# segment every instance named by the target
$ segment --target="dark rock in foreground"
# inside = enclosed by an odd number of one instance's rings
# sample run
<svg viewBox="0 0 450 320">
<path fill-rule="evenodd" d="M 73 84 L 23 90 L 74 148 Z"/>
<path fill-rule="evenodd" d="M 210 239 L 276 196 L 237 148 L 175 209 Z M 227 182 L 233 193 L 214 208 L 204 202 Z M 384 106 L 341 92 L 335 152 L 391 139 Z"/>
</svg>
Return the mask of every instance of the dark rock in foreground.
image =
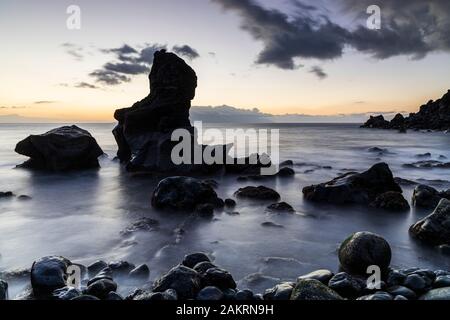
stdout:
<svg viewBox="0 0 450 320">
<path fill-rule="evenodd" d="M 450 89 L 442 98 L 435 101 L 430 101 L 426 104 L 421 106 L 419 113 L 411 113 L 406 119 L 402 114 L 397 114 L 392 121 L 386 121 L 382 115 L 375 117 L 371 116 L 369 120 L 361 127 L 366 128 L 389 129 L 402 129 L 437 130 L 444 131 L 450 129 Z"/>
<path fill-rule="evenodd" d="M 171 210 L 193 212 L 199 206 L 209 204 L 215 208 L 218 207 L 223 207 L 224 203 L 217 195 L 214 189 L 209 185 L 198 179 L 186 177 L 171 177 L 163 180 L 159 183 L 152 196 L 152 204 L 155 208 L 162 209 L 167 209 Z"/>
<path fill-rule="evenodd" d="M 0 301 L 5 300 L 8 298 L 8 283 L 2 280 L 0 280 Z"/>
<path fill-rule="evenodd" d="M 352 235 L 341 244 L 339 251 L 339 259 L 342 269 L 351 274 L 367 275 L 367 268 L 370 266 L 378 266 L 383 272 L 387 271 L 391 261 L 391 255 L 392 255 L 390 246 L 385 239 L 375 234 L 368 232 L 359 232 Z"/>
<path fill-rule="evenodd" d="M 249 187 L 242 188 L 238 190 L 235 194 L 237 197 L 242 198 L 246 198 L 256 200 L 264 200 L 262 201 L 269 200 L 279 200 L 281 197 L 278 192 L 272 189 L 268 188 L 264 186 L 260 186 L 256 187 L 252 186 L 247 186 Z"/>
<path fill-rule="evenodd" d="M 183 300 L 190 299 L 194 299 L 197 295 L 201 288 L 202 279 L 200 275 L 194 270 L 184 266 L 177 266 L 170 271 L 155 282 L 153 289 L 154 292 L 164 292 L 169 289 L 174 289 L 177 293 L 179 298 Z"/>
<path fill-rule="evenodd" d="M 349 173 L 336 178 L 329 182 L 303 188 L 303 193 L 306 199 L 310 201 L 337 204 L 361 204 L 368 205 L 377 199 L 377 197 L 388 192 L 402 192 L 402 190 L 395 180 L 388 165 L 384 163 L 380 163 L 375 165 L 367 171 L 362 173 Z"/>
<path fill-rule="evenodd" d="M 65 126 L 50 131 L 41 135 L 32 135 L 17 144 L 15 151 L 20 154 L 31 158 L 19 167 L 43 170 L 53 171 L 57 172 L 75 170 L 95 168 L 99 167 L 98 157 L 104 154 L 102 150 L 89 132 L 76 126 Z"/>
<path fill-rule="evenodd" d="M 309 300 L 307 301 L 318 300 L 322 301 L 329 300 L 344 300 L 341 296 L 333 290 L 328 287 L 317 280 L 310 279 L 304 280 L 302 279 L 297 282 L 292 292 L 290 300 Z"/>
<path fill-rule="evenodd" d="M 450 245 L 450 200 L 442 199 L 436 208 L 433 213 L 413 225 L 410 229 L 411 234 L 416 238 L 426 243 L 433 245 Z"/>
<path fill-rule="evenodd" d="M 33 292 L 36 297 L 50 295 L 54 290 L 62 288 L 66 286 L 67 275 L 67 269 L 71 262 L 63 257 L 52 256 L 48 257 L 45 257 L 33 263 L 31 271 L 31 283 L 33 290 Z"/>
</svg>

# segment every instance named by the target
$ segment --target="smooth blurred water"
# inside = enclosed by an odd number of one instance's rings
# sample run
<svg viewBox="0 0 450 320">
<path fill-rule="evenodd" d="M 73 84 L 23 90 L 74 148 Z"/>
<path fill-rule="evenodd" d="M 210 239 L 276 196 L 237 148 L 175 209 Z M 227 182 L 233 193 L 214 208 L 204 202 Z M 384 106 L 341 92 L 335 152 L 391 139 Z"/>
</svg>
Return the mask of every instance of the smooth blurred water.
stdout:
<svg viewBox="0 0 450 320">
<path fill-rule="evenodd" d="M 393 265 L 401 267 L 417 266 L 438 269 L 450 269 L 450 259 L 435 249 L 422 245 L 411 239 L 408 233 L 409 226 L 430 212 L 412 210 L 408 213 L 390 213 L 358 207 L 339 207 L 304 203 L 301 189 L 305 186 L 327 181 L 349 169 L 361 171 L 380 161 L 388 162 L 395 176 L 408 179 L 447 180 L 427 183 L 439 189 L 450 188 L 450 169 L 419 169 L 403 168 L 403 164 L 418 161 L 416 155 L 431 152 L 433 160 L 443 155 L 450 159 L 450 134 L 411 132 L 403 135 L 393 131 L 359 129 L 356 124 L 248 125 L 243 128 L 280 129 L 281 160 L 292 159 L 295 163 L 296 177 L 291 179 L 277 179 L 261 182 L 237 182 L 236 177 L 212 177 L 221 183 L 217 191 L 221 198 L 231 197 L 238 188 L 248 185 L 265 185 L 276 189 L 297 211 L 296 215 L 270 215 L 264 210 L 269 203 L 239 201 L 236 209 L 241 215 L 233 216 L 219 212 L 213 221 L 198 219 L 188 215 L 156 212 L 150 205 L 151 194 L 158 180 L 155 176 L 135 177 L 125 172 L 114 158 L 117 149 L 111 131 L 114 124 L 85 124 L 81 126 L 91 132 L 108 156 L 101 159 L 101 169 L 77 173 L 61 174 L 36 173 L 14 167 L 26 159 L 14 153 L 15 144 L 30 134 L 39 134 L 58 126 L 49 124 L 4 125 L 0 124 L 0 191 L 12 191 L 18 195 L 24 194 L 32 196 L 32 200 L 0 199 L 0 271 L 30 267 L 33 261 L 43 256 L 55 254 L 65 256 L 73 261 L 88 264 L 98 259 L 111 260 L 124 259 L 136 264 L 146 263 L 150 266 L 152 280 L 182 260 L 185 254 L 200 251 L 208 252 L 219 265 L 230 271 L 242 286 L 261 291 L 280 279 L 291 280 L 302 274 L 321 268 L 338 269 L 337 249 L 340 242 L 350 234 L 357 231 L 370 231 L 380 234 L 390 242 L 393 250 Z M 140 232 L 124 237 L 119 232 L 143 216 L 160 221 L 160 229 L 150 232 Z M 382 156 L 367 151 L 371 147 L 387 148 L 390 152 Z M 284 228 L 268 228 L 260 225 L 268 220 L 284 226 Z M 406 198 L 410 200 L 413 187 L 403 187 Z M 11 297 L 21 289 L 23 284 L 11 287 Z M 181 235 L 175 231 L 180 228 L 185 232 Z M 213 126 L 223 130 L 225 125 Z"/>
</svg>

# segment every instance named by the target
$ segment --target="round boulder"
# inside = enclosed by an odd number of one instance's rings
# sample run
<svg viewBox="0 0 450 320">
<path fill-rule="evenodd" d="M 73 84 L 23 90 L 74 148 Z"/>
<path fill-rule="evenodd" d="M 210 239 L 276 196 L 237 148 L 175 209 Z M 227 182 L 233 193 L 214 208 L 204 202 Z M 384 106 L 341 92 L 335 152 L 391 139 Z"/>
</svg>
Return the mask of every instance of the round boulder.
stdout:
<svg viewBox="0 0 450 320">
<path fill-rule="evenodd" d="M 383 271 L 387 271 L 390 264 L 392 255 L 390 246 L 387 241 L 380 236 L 369 232 L 358 232 L 347 238 L 341 245 L 339 249 L 339 260 L 343 270 L 351 274 L 355 274 L 366 275 L 369 266 L 378 266 Z"/>
<path fill-rule="evenodd" d="M 62 288 L 66 286 L 67 278 L 67 268 L 72 264 L 69 260 L 63 257 L 53 256 L 48 256 L 50 257 L 45 257 L 33 263 L 31 271 L 31 283 L 33 290 L 34 295 L 37 297 L 45 295 L 51 295 L 54 290 Z"/>
<path fill-rule="evenodd" d="M 185 211 L 192 212 L 200 205 L 210 204 L 214 207 L 219 207 L 223 206 L 223 201 L 217 195 L 213 188 L 208 184 L 198 179 L 187 177 L 170 177 L 162 180 L 158 185 L 153 194 L 152 200 L 152 204 L 155 208 L 172 210 L 177 211 Z"/>
</svg>

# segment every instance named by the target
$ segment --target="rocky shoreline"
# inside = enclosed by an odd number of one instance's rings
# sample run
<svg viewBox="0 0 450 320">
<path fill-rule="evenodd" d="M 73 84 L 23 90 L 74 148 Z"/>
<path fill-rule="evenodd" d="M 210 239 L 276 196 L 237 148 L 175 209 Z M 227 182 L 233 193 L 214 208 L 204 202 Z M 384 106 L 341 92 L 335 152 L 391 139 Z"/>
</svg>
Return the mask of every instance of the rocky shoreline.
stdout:
<svg viewBox="0 0 450 320">
<path fill-rule="evenodd" d="M 150 268 L 146 265 L 137 266 L 125 261 L 111 262 L 97 261 L 87 266 L 74 263 L 63 257 L 54 256 L 44 257 L 34 262 L 31 269 L 18 272 L 0 272 L 0 277 L 9 281 L 29 279 L 30 286 L 16 297 L 8 297 L 8 282 L 0 279 L 0 300 L 52 300 L 57 301 L 84 300 L 185 301 L 191 300 L 204 301 L 236 301 L 316 300 L 450 300 L 450 271 L 415 268 L 403 269 L 394 269 L 390 267 L 391 249 L 387 241 L 378 235 L 368 232 L 359 232 L 350 236 L 341 243 L 339 250 L 339 271 L 335 273 L 329 270 L 317 270 L 305 275 L 300 275 L 296 280 L 280 283 L 259 293 L 253 292 L 245 288 L 239 288 L 232 274 L 216 265 L 205 253 L 196 253 L 185 256 L 182 262 L 157 279 L 154 283 L 149 283 Z M 125 278 L 145 285 L 138 285 L 125 296 L 119 295 L 117 278 Z M 75 266 L 81 271 L 81 283 L 79 287 L 74 286 L 67 277 L 68 269 Z"/>
<path fill-rule="evenodd" d="M 364 128 L 387 129 L 401 130 L 399 132 L 405 132 L 409 129 L 414 130 L 433 130 L 450 132 L 450 90 L 441 98 L 435 101 L 431 100 L 426 104 L 420 107 L 420 111 L 416 113 L 412 113 L 407 117 L 405 117 L 399 113 L 390 121 L 386 120 L 383 115 L 375 116 L 371 116 L 369 120 L 365 124 L 360 127 Z"/>
</svg>

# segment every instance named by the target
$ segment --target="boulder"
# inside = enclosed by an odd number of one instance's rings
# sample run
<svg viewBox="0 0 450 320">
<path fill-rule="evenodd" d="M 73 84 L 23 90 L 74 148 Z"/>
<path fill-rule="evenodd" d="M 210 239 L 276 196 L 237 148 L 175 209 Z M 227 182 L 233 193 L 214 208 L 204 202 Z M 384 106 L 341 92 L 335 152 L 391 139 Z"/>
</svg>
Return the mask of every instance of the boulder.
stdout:
<svg viewBox="0 0 450 320">
<path fill-rule="evenodd" d="M 152 206 L 159 209 L 166 209 L 176 211 L 182 211 L 193 212 L 199 205 L 208 204 L 212 205 L 214 207 L 219 207 L 223 206 L 223 201 L 219 199 L 214 189 L 209 185 L 198 179 L 187 177 L 171 177 L 164 179 L 159 183 L 152 196 Z"/>
<path fill-rule="evenodd" d="M 169 289 L 163 292 L 153 292 L 140 289 L 136 289 L 135 292 L 126 298 L 126 300 L 145 301 L 174 301 L 178 300 L 177 292 L 173 289 Z"/>
<path fill-rule="evenodd" d="M 264 300 L 272 301 L 275 300 L 279 300 L 283 301 L 290 300 L 292 293 L 295 284 L 291 283 L 281 283 L 270 289 L 267 289 L 264 294 Z"/>
<path fill-rule="evenodd" d="M 381 291 L 379 291 L 373 294 L 363 296 L 358 298 L 357 300 L 372 301 L 389 301 L 393 300 L 393 297 L 389 293 Z"/>
<path fill-rule="evenodd" d="M 387 289 L 388 292 L 393 295 L 396 296 L 400 295 L 408 299 L 409 300 L 413 300 L 417 299 L 417 296 L 415 292 L 409 288 L 404 286 L 397 285 Z"/>
<path fill-rule="evenodd" d="M 175 267 L 162 277 L 155 281 L 153 288 L 153 292 L 164 292 L 167 290 L 172 289 L 176 291 L 178 298 L 182 300 L 193 299 L 197 296 L 198 293 L 201 289 L 201 283 L 202 277 L 195 271 L 185 266 L 180 266 Z"/>
<path fill-rule="evenodd" d="M 193 253 L 195 254 L 190 254 L 185 256 L 183 260 L 182 264 L 187 267 L 193 269 L 199 264 L 204 262 L 208 262 L 211 263 L 211 261 L 208 256 L 204 253 Z"/>
<path fill-rule="evenodd" d="M 130 271 L 129 276 L 134 279 L 139 280 L 146 280 L 148 279 L 150 275 L 150 271 L 149 267 L 145 264 L 142 264 Z"/>
<path fill-rule="evenodd" d="M 361 204 L 368 205 L 377 199 L 377 197 L 388 192 L 402 192 L 401 188 L 395 181 L 391 171 L 388 165 L 384 163 L 380 163 L 375 165 L 367 171 L 362 173 L 347 173 L 328 182 L 303 188 L 303 193 L 306 199 L 310 201 L 337 204 Z"/>
<path fill-rule="evenodd" d="M 402 193 L 396 192 L 390 191 L 392 192 L 387 192 L 380 195 L 370 204 L 370 206 L 378 209 L 382 209 L 387 211 L 400 212 L 408 211 L 410 208 L 408 201 L 403 197 Z"/>
<path fill-rule="evenodd" d="M 343 298 L 336 292 L 320 282 L 321 281 L 310 279 L 305 280 L 299 280 L 295 286 L 293 290 L 291 295 L 290 300 L 317 300 L 321 301 L 332 300 L 343 300 Z"/>
<path fill-rule="evenodd" d="M 333 289 L 336 292 L 343 297 L 348 298 L 355 298 L 360 296 L 366 286 L 366 282 L 364 279 L 353 276 L 343 272 L 337 274 L 331 278 L 328 284 L 329 288 Z"/>
<path fill-rule="evenodd" d="M 40 135 L 32 135 L 18 143 L 15 149 L 17 153 L 31 158 L 19 167 L 58 172 L 84 169 L 99 168 L 98 158 L 104 153 L 90 133 L 76 126 L 64 126 Z"/>
<path fill-rule="evenodd" d="M 256 187 L 252 186 L 247 186 L 249 187 L 242 188 L 238 190 L 235 194 L 237 197 L 242 198 L 246 198 L 254 200 L 258 200 L 269 201 L 273 200 L 278 201 L 281 197 L 278 192 L 272 189 L 268 188 L 264 186 L 260 186 Z"/>
<path fill-rule="evenodd" d="M 91 264 L 87 267 L 88 272 L 88 276 L 91 278 L 98 274 L 99 272 L 108 267 L 108 265 L 106 262 L 99 260 Z"/>
<path fill-rule="evenodd" d="M 85 292 L 85 294 L 89 295 L 94 296 L 102 300 L 107 298 L 109 293 L 111 292 L 115 292 L 117 289 L 117 285 L 113 280 L 107 279 L 101 279 L 97 281 L 96 281 L 88 286 Z"/>
<path fill-rule="evenodd" d="M 450 200 L 442 199 L 432 214 L 419 221 L 410 228 L 410 233 L 416 238 L 426 243 L 437 246 L 442 245 L 450 245 Z"/>
<path fill-rule="evenodd" d="M 72 264 L 69 260 L 63 257 L 55 256 L 48 256 L 40 259 L 34 262 L 31 269 L 31 283 L 35 297 L 50 296 L 54 290 L 66 287 L 67 275 L 67 268 Z"/>
<path fill-rule="evenodd" d="M 391 248 L 387 241 L 378 235 L 368 232 L 358 232 L 347 238 L 341 245 L 339 249 L 339 259 L 342 269 L 348 273 L 360 275 L 367 275 L 367 270 L 369 266 L 379 266 L 383 273 L 387 271 L 391 261 Z"/>
<path fill-rule="evenodd" d="M 334 273 L 329 270 L 322 269 L 324 270 L 317 270 L 305 275 L 299 277 L 298 280 L 305 280 L 310 279 L 317 280 L 321 282 L 327 286 L 330 280 L 334 275 Z"/>
<path fill-rule="evenodd" d="M 203 301 L 219 301 L 224 299 L 224 295 L 222 291 L 218 288 L 216 287 L 210 286 L 202 289 L 198 294 L 196 298 L 196 300 Z"/>
<path fill-rule="evenodd" d="M 450 189 L 445 191 L 439 191 L 429 186 L 424 185 L 420 185 L 415 188 L 413 195 L 412 201 L 414 206 L 423 208 L 434 209 L 439 203 L 443 198 L 450 200 Z"/>
<path fill-rule="evenodd" d="M 113 276 L 127 276 L 132 270 L 136 268 L 137 267 L 133 264 L 126 261 L 113 261 L 108 264 L 108 268 L 111 270 Z"/>
<path fill-rule="evenodd" d="M 217 266 L 212 263 L 208 261 L 204 261 L 197 264 L 193 267 L 194 270 L 201 274 L 205 273 L 208 270 L 212 268 L 216 268 Z"/>
<path fill-rule="evenodd" d="M 215 267 L 217 268 L 209 268 L 206 272 L 202 274 L 203 282 L 204 286 L 213 286 L 217 287 L 222 290 L 227 289 L 236 289 L 237 286 L 231 274 L 225 270 Z"/>
<path fill-rule="evenodd" d="M 268 206 L 267 209 L 268 210 L 272 212 L 281 212 L 294 213 L 295 211 L 293 207 L 287 203 L 285 202 L 281 202 L 279 203 L 275 203 L 271 205 Z"/>
<path fill-rule="evenodd" d="M 424 296 L 421 296 L 419 300 L 441 300 L 446 301 L 450 300 L 450 287 L 446 287 L 444 288 L 440 288 L 431 290 L 423 295 Z"/>
</svg>

